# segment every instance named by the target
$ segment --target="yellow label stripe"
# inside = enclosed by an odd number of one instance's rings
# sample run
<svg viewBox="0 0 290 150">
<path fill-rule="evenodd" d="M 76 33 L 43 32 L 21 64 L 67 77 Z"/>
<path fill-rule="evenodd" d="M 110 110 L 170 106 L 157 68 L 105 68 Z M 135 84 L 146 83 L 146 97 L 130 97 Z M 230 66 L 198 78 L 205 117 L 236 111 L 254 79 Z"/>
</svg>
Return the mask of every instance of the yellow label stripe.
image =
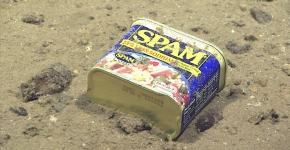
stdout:
<svg viewBox="0 0 290 150">
<path fill-rule="evenodd" d="M 141 52 L 150 56 L 154 58 L 158 59 L 162 61 L 170 64 L 174 63 L 178 65 L 176 66 L 191 73 L 195 76 L 198 77 L 198 76 L 201 72 L 198 68 L 184 62 L 173 58 L 168 56 L 164 54 L 149 48 L 134 42 L 126 39 L 124 39 L 120 44 L 124 46 L 128 47 L 135 50 L 136 51 Z"/>
</svg>

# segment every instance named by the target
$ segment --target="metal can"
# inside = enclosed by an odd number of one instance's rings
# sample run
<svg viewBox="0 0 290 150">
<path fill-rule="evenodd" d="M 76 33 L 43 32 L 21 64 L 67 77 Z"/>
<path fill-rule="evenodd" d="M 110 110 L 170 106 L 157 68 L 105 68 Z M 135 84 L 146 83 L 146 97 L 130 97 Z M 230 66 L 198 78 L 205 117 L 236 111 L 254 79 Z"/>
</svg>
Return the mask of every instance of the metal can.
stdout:
<svg viewBox="0 0 290 150">
<path fill-rule="evenodd" d="M 177 138 L 200 111 L 212 100 L 216 93 L 222 90 L 225 85 L 227 68 L 227 61 L 222 51 L 217 47 L 205 41 L 149 19 L 140 18 L 134 21 L 130 29 L 102 58 L 90 71 L 88 75 L 88 96 L 92 102 L 115 108 L 131 114 L 139 116 L 145 119 L 168 134 L 172 140 Z"/>
</svg>

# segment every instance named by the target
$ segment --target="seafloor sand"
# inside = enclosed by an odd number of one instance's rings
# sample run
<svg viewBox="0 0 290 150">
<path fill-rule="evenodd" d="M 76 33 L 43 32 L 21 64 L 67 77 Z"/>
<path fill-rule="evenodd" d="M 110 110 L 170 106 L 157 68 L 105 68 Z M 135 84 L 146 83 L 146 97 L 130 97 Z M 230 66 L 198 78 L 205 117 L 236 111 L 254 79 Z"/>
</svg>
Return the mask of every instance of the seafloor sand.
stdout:
<svg viewBox="0 0 290 150">
<path fill-rule="evenodd" d="M 31 0 L 0 0 L 1 13 L 0 40 L 0 88 L 0 149 L 104 149 L 108 150 L 123 149 L 129 150 L 144 149 L 231 149 L 256 149 L 266 149 L 285 150 L 290 148 L 290 38 L 290 0 L 242 0 L 238 1 L 220 0 L 124 0 L 101 0 L 66 1 L 50 0 L 45 1 Z M 136 126 L 144 124 L 140 119 L 118 111 L 89 103 L 86 97 L 87 75 L 89 70 L 127 30 L 134 19 L 140 17 L 146 17 L 160 22 L 215 44 L 223 50 L 230 62 L 226 86 L 201 113 L 222 113 L 223 119 L 206 131 L 198 133 L 195 125 L 197 118 L 193 121 L 181 136 L 175 141 L 167 141 L 164 134 L 154 127 L 150 131 L 147 127 L 144 131 L 135 130 Z M 74 77 L 68 88 L 61 94 L 43 97 L 31 102 L 23 102 L 20 86 L 42 70 L 57 62 L 64 64 L 73 72 Z M 28 112 L 18 111 L 20 106 Z"/>
</svg>

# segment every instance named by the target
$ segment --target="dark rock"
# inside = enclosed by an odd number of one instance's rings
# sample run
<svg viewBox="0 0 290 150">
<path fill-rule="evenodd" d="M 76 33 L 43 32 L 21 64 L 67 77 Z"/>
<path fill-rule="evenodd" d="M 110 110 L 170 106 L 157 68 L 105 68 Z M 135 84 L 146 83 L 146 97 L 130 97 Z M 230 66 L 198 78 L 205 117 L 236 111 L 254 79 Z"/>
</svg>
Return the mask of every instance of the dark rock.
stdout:
<svg viewBox="0 0 290 150">
<path fill-rule="evenodd" d="M 24 16 L 22 19 L 22 20 L 24 23 L 33 24 L 39 25 L 40 24 L 43 22 L 44 22 L 44 16 L 41 14 L 39 15 L 35 13 L 29 13 L 25 15 Z"/>
<path fill-rule="evenodd" d="M 11 137 L 9 134 L 5 134 L 3 138 L 4 140 L 8 140 L 12 138 Z"/>
<path fill-rule="evenodd" d="M 264 24 L 272 20 L 272 15 L 267 12 L 261 10 L 255 7 L 251 8 L 250 11 L 251 15 L 258 23 L 263 24 Z"/>
<path fill-rule="evenodd" d="M 121 26 L 119 25 L 117 26 L 118 30 L 122 31 L 126 31 L 128 29 L 124 26 Z"/>
<path fill-rule="evenodd" d="M 94 20 L 96 18 L 93 16 L 89 16 L 88 19 L 90 20 Z"/>
<path fill-rule="evenodd" d="M 117 127 L 121 129 L 124 132 L 128 134 L 132 133 L 136 133 L 146 130 L 151 130 L 152 128 L 152 126 L 148 123 L 143 120 L 144 119 L 135 118 L 125 117 L 121 117 L 119 121 L 117 123 Z"/>
<path fill-rule="evenodd" d="M 226 61 L 228 61 L 228 65 L 232 68 L 236 68 L 236 66 L 232 61 L 228 60 Z"/>
<path fill-rule="evenodd" d="M 194 27 L 190 29 L 191 31 L 196 32 L 201 32 L 205 34 L 208 34 L 209 32 L 209 31 L 201 27 Z"/>
<path fill-rule="evenodd" d="M 228 43 L 227 41 L 226 48 L 234 54 L 241 54 L 246 52 L 250 50 L 251 50 L 251 45 L 249 44 L 238 45 L 237 43 L 233 41 L 229 41 Z"/>
<path fill-rule="evenodd" d="M 251 35 L 247 36 L 246 35 L 244 39 L 247 41 L 249 41 L 253 42 L 258 40 L 255 36 Z"/>
<path fill-rule="evenodd" d="M 55 63 L 57 64 L 54 64 L 50 67 L 43 70 L 41 72 L 31 79 L 26 83 L 21 84 L 21 90 L 23 98 L 23 101 L 26 102 L 38 99 L 40 96 L 45 95 L 49 95 L 61 92 L 70 84 L 72 80 L 72 76 L 70 71 L 67 67 L 60 63 Z"/>
<path fill-rule="evenodd" d="M 11 107 L 10 108 L 9 110 L 14 113 L 19 115 L 20 116 L 27 116 L 28 114 L 25 108 L 21 107 L 17 107 L 19 108 L 19 110 Z"/>
<path fill-rule="evenodd" d="M 35 127 L 27 127 L 29 128 L 25 129 L 25 131 L 23 131 L 24 134 L 29 136 L 32 137 L 33 137 L 39 134 L 39 129 Z"/>
<path fill-rule="evenodd" d="M 197 122 L 195 124 L 196 127 L 198 132 L 203 132 L 208 129 L 209 129 L 215 124 L 219 121 L 223 119 L 223 116 L 222 115 L 218 113 L 212 112 L 210 113 L 208 112 L 198 117 Z"/>
</svg>

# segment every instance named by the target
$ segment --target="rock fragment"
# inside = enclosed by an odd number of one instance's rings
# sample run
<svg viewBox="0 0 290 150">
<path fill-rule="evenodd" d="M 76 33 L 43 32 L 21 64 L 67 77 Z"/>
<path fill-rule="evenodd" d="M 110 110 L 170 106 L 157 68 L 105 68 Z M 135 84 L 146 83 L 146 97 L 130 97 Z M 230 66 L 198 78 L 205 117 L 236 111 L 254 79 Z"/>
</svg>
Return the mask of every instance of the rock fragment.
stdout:
<svg viewBox="0 0 290 150">
<path fill-rule="evenodd" d="M 265 24 L 270 21 L 272 20 L 272 15 L 267 12 L 264 11 L 255 7 L 254 7 L 250 9 L 251 16 L 259 23 L 261 24 Z"/>
<path fill-rule="evenodd" d="M 49 95 L 61 92 L 66 88 L 68 87 L 72 80 L 72 76 L 70 71 L 67 67 L 60 63 L 55 63 L 57 64 L 54 64 L 50 67 L 43 70 L 41 72 L 31 79 L 26 83 L 21 84 L 20 88 L 22 93 L 24 103 L 25 102 L 26 102 L 38 99 L 40 96 L 45 95 Z"/>
<path fill-rule="evenodd" d="M 244 44 L 240 45 L 233 41 L 229 41 L 228 43 L 227 41 L 226 48 L 234 54 L 241 54 L 246 52 L 250 50 L 251 50 L 251 45 L 249 44 Z"/>
<path fill-rule="evenodd" d="M 198 132 L 203 132 L 208 129 L 210 128 L 219 121 L 223 119 L 223 116 L 221 114 L 214 112 L 206 112 L 206 113 L 198 117 L 200 118 L 197 119 L 197 123 L 196 121 L 195 125 Z"/>
<path fill-rule="evenodd" d="M 237 98 L 239 94 L 244 94 L 244 93 L 243 89 L 242 89 L 238 87 L 233 87 L 235 88 L 231 88 L 229 94 L 227 96 L 228 100 L 229 99 Z"/>
<path fill-rule="evenodd" d="M 289 77 L 290 75 L 290 64 L 284 64 L 282 67 L 282 71 L 285 72 Z"/>
<path fill-rule="evenodd" d="M 231 68 L 236 68 L 236 64 L 229 60 L 227 60 L 228 64 Z"/>
<path fill-rule="evenodd" d="M 27 135 L 31 137 L 33 137 L 39 135 L 39 129 L 37 127 L 33 126 L 34 127 L 29 127 L 24 130 L 26 131 L 23 131 L 23 134 Z"/>
<path fill-rule="evenodd" d="M 151 130 L 152 128 L 150 124 L 146 122 L 142 119 L 135 118 L 123 117 L 117 122 L 117 127 L 121 129 L 121 130 L 127 134 L 133 133 L 137 133 L 145 130 Z"/>
<path fill-rule="evenodd" d="M 260 124 L 261 121 L 267 119 L 269 119 L 271 122 L 273 124 L 277 122 L 278 122 L 278 118 L 279 116 L 274 109 L 270 109 L 265 112 L 261 112 L 254 116 L 248 119 L 248 122 L 253 123 L 256 125 Z"/>
<path fill-rule="evenodd" d="M 44 23 L 44 16 L 41 14 L 39 15 L 33 12 L 31 13 L 29 13 L 23 16 L 22 21 L 23 22 L 25 23 L 38 25 L 42 23 L 43 21 Z"/>
<path fill-rule="evenodd" d="M 20 116 L 27 116 L 28 114 L 25 108 L 21 107 L 18 108 L 18 109 L 10 107 L 10 109 L 9 110 L 14 113 Z"/>
<path fill-rule="evenodd" d="M 252 42 L 259 40 L 253 35 L 247 35 L 249 36 L 245 36 L 244 39 L 244 40 Z"/>
</svg>

